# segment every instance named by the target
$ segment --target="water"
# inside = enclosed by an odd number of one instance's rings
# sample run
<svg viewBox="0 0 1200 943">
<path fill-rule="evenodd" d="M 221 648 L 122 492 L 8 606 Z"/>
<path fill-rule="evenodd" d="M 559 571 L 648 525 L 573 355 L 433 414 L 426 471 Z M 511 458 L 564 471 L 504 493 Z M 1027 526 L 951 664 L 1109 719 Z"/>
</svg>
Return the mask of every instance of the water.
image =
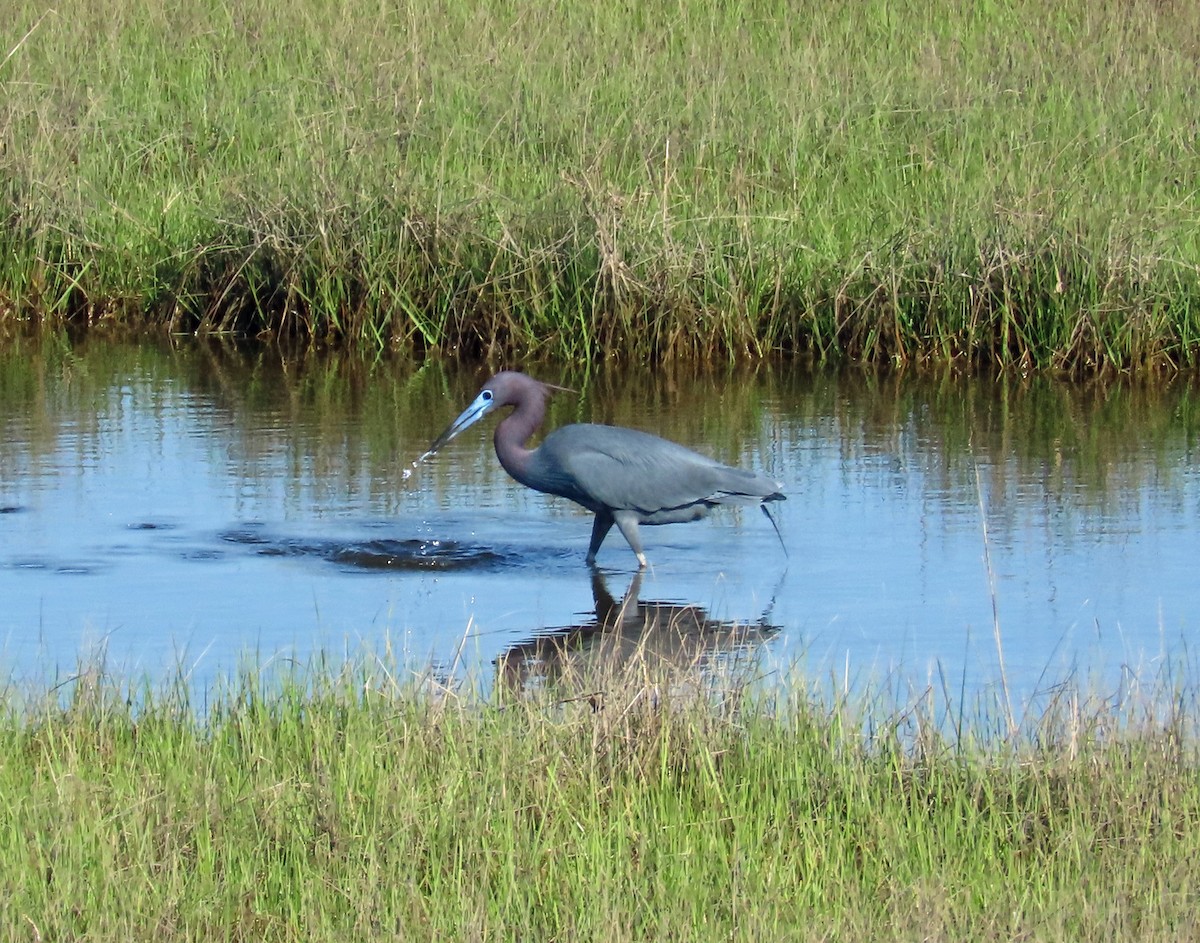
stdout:
<svg viewBox="0 0 1200 943">
<path fill-rule="evenodd" d="M 53 339 L 10 342 L 0 353 L 0 671 L 16 677 L 65 677 L 99 653 L 120 673 L 164 679 L 181 669 L 205 685 L 249 658 L 265 664 L 325 653 L 388 652 L 417 674 L 528 681 L 586 659 L 619 660 L 640 644 L 668 661 L 752 656 L 761 672 L 792 663 L 846 687 L 879 682 L 916 691 L 930 683 L 949 692 L 993 690 L 1005 681 L 1016 699 L 1081 676 L 1109 685 L 1183 658 L 1200 623 L 1196 570 L 1200 540 L 1197 393 L 1195 383 L 1068 385 L 1047 380 L 886 377 L 782 367 L 699 376 L 682 372 L 545 378 L 579 386 L 581 395 L 557 394 L 549 422 L 604 421 L 643 427 L 783 479 L 790 499 L 775 506 L 787 553 L 758 510 L 718 512 L 702 523 L 643 529 L 652 568 L 638 580 L 633 555 L 615 530 L 603 547 L 595 577 L 584 564 L 591 518 L 570 504 L 522 490 L 498 469 L 485 422 L 428 458 L 423 451 L 475 394 L 483 373 L 315 356 L 288 360 L 273 352 Z"/>
</svg>

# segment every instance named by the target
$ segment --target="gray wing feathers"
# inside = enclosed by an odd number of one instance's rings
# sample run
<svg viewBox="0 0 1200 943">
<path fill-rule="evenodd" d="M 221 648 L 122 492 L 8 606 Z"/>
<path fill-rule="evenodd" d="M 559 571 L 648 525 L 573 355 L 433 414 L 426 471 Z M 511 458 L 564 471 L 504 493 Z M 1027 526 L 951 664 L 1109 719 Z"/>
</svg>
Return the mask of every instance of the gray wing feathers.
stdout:
<svg viewBox="0 0 1200 943">
<path fill-rule="evenodd" d="M 644 512 L 686 507 L 694 504 L 757 503 L 780 492 L 780 484 L 756 473 L 725 465 L 670 441 L 634 430 L 599 425 L 579 424 L 560 428 L 548 436 L 539 450 L 547 466 L 555 468 L 591 501 L 612 509 L 634 509 Z"/>
</svg>

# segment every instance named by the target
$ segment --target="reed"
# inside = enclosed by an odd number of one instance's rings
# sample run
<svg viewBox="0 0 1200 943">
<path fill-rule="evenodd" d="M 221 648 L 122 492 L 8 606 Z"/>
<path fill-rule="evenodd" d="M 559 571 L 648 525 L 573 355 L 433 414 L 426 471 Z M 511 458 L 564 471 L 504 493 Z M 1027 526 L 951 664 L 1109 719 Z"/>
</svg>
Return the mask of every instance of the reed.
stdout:
<svg viewBox="0 0 1200 943">
<path fill-rule="evenodd" d="M 1192 4 L 1120 0 L 1065 7 L 1040 0 L 965 5 L 945 0 L 743 5 L 689 0 L 668 10 L 632 11 L 565 0 L 532 15 L 505 2 L 222 4 L 88 0 L 65 12 L 17 0 L 0 60 L 0 317 L 166 324 L 171 330 L 291 335 L 364 347 L 491 357 L 548 354 L 573 360 L 755 359 L 783 352 L 885 363 L 937 360 L 1081 372 L 1194 365 L 1200 345 L 1194 110 L 1199 13 Z"/>
<path fill-rule="evenodd" d="M 404 673 L 383 657 L 340 662 L 319 657 L 282 673 L 250 665 L 218 689 L 197 694 L 183 676 L 160 688 L 90 668 L 50 691 L 10 683 L 0 704 L 0 921 L 12 939 L 303 940 L 447 939 L 724 940 L 731 938 L 1180 939 L 1195 934 L 1199 874 L 1192 835 L 1200 815 L 1194 697 L 1165 674 L 1150 689 L 1093 699 L 1070 683 L 1055 688 L 1012 738 L 996 705 L 967 706 L 940 691 L 831 693 L 796 676 L 768 690 L 730 677 L 720 685 L 683 683 L 689 668 L 674 666 L 668 678 L 648 659 L 487 698 Z"/>
</svg>

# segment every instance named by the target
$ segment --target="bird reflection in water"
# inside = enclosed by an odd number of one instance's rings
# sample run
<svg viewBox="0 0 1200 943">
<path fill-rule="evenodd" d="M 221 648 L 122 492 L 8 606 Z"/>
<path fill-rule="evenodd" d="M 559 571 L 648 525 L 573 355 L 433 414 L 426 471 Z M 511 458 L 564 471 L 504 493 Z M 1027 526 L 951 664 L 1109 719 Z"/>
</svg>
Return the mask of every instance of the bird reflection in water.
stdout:
<svg viewBox="0 0 1200 943">
<path fill-rule="evenodd" d="M 527 640 L 510 646 L 495 659 L 498 686 L 514 693 L 528 693 L 551 686 L 560 694 L 586 693 L 598 682 L 616 678 L 623 672 L 638 672 L 655 681 L 700 686 L 736 676 L 743 679 L 750 673 L 758 647 L 781 630 L 769 621 L 770 606 L 755 622 L 714 619 L 699 605 L 639 599 L 644 571 L 637 572 L 622 599 L 616 599 L 609 590 L 602 572 L 593 566 L 590 572 L 595 611 L 594 619 L 577 625 L 549 629 Z"/>
</svg>

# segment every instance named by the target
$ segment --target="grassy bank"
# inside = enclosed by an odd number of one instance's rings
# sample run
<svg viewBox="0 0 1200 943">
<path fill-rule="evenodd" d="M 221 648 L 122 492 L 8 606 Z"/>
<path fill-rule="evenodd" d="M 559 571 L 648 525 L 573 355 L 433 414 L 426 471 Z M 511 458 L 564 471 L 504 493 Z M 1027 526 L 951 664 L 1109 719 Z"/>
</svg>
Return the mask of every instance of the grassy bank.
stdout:
<svg viewBox="0 0 1200 943">
<path fill-rule="evenodd" d="M 183 684 L 164 691 L 133 691 L 91 673 L 49 698 L 6 692 L 0 735 L 0 920 L 8 940 L 375 940 L 913 939 L 1162 940 L 1196 936 L 1200 869 L 1194 837 L 1200 810 L 1193 699 L 1180 697 L 1161 715 L 1132 703 L 1088 702 L 1062 688 L 1015 740 L 990 732 L 986 710 L 967 725 L 929 692 L 898 708 L 864 696 L 857 705 L 811 699 L 799 684 L 769 703 L 734 687 L 723 697 L 697 698 L 656 682 L 646 664 L 584 685 L 563 700 L 551 692 L 487 703 L 395 681 L 377 667 L 336 670 L 320 664 L 269 684 L 249 673 L 210 699 L 202 722 Z"/>
<path fill-rule="evenodd" d="M 175 330 L 287 333 L 365 346 L 562 358 L 752 357 L 787 351 L 879 361 L 947 360 L 1077 370 L 1195 364 L 1200 353 L 1200 228 L 1197 224 L 1196 68 L 1200 13 L 1193 4 L 1124 0 L 1062 6 L 1046 0 L 751 4 L 693 1 L 653 10 L 563 0 L 530 10 L 504 2 L 195 3 L 185 13 L 168 4 L 89 0 L 68 10 L 17 0 L 0 53 L 0 317 L 162 322 Z"/>
</svg>

